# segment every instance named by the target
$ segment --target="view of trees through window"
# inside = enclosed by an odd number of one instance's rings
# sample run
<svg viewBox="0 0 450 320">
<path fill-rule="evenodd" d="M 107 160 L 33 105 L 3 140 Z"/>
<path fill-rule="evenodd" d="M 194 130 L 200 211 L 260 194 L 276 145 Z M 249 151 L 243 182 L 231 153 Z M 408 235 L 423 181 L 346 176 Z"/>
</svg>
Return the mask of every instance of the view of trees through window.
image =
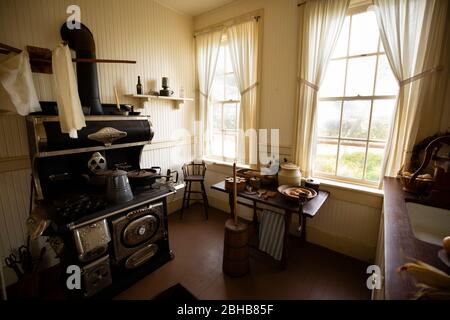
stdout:
<svg viewBox="0 0 450 320">
<path fill-rule="evenodd" d="M 224 37 L 220 48 L 217 65 L 214 77 L 213 84 L 211 91 L 211 104 L 209 107 L 212 114 L 212 129 L 211 140 L 209 146 L 209 156 L 226 161 L 234 161 L 236 157 L 238 120 L 240 101 L 240 95 L 239 90 L 236 84 L 231 61 L 226 37 Z"/>
<path fill-rule="evenodd" d="M 375 184 L 380 180 L 381 170 L 398 92 L 398 85 L 389 64 L 380 39 L 375 15 L 371 10 L 347 16 L 338 41 L 327 69 L 319 94 L 314 169 L 315 175 L 369 184 Z"/>
</svg>

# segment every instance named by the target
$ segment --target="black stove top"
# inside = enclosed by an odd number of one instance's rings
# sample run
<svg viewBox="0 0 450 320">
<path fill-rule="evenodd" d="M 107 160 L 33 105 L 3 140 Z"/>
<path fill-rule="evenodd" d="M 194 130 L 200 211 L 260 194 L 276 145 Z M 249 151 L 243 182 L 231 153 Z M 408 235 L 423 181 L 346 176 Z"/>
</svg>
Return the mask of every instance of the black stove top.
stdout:
<svg viewBox="0 0 450 320">
<path fill-rule="evenodd" d="M 67 223 L 77 220 L 87 215 L 94 213 L 98 211 L 103 210 L 108 206 L 107 202 L 101 198 L 93 196 L 86 194 L 82 194 L 82 195 L 71 198 L 65 201 L 62 205 L 57 207 L 56 209 L 58 217 L 62 222 Z"/>
<path fill-rule="evenodd" d="M 134 198 L 128 202 L 117 204 L 112 204 L 105 201 L 104 197 L 97 195 L 84 194 L 67 197 L 65 201 L 59 201 L 55 202 L 56 214 L 56 224 L 70 226 L 82 224 L 97 219 L 101 219 L 102 216 L 110 216 L 110 215 L 134 208 L 167 196 L 176 192 L 172 185 L 161 183 L 154 183 L 151 188 L 133 188 Z"/>
</svg>

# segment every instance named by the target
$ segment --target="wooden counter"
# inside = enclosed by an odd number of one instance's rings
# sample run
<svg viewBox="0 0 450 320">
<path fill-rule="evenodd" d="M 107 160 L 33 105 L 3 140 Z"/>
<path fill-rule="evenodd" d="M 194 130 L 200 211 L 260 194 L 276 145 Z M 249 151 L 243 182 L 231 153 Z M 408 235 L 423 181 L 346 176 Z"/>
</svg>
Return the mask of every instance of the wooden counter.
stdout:
<svg viewBox="0 0 450 320">
<path fill-rule="evenodd" d="M 437 268 L 445 272 L 449 273 L 450 269 L 439 259 L 437 255 L 441 247 L 424 242 L 415 238 L 410 225 L 408 214 L 405 202 L 406 198 L 414 200 L 416 198 L 410 194 L 403 191 L 401 183 L 398 179 L 385 177 L 384 180 L 384 215 L 385 267 L 385 299 L 413 299 L 417 290 L 413 277 L 406 273 L 400 274 L 397 272 L 397 268 L 407 262 L 411 262 L 415 259 L 420 260 Z"/>
</svg>

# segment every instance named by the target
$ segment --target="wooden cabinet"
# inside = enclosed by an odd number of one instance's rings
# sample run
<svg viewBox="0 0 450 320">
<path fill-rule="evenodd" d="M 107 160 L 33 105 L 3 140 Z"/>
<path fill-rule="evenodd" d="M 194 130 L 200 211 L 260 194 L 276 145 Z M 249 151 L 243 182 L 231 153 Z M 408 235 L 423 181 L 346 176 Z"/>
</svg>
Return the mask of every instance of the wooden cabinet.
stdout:
<svg viewBox="0 0 450 320">
<path fill-rule="evenodd" d="M 385 297 L 384 292 L 384 210 L 383 210 L 380 217 L 380 222 L 378 239 L 376 255 L 375 260 L 375 264 L 380 267 L 381 271 L 381 287 L 380 289 L 376 289 L 372 291 L 372 300 L 384 300 Z"/>
</svg>

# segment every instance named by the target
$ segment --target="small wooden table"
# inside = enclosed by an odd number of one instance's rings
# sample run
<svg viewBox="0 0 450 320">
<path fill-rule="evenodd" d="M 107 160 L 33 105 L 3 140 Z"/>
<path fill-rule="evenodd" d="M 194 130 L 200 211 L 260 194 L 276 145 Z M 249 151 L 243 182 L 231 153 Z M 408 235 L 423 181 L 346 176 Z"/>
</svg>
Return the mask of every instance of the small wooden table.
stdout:
<svg viewBox="0 0 450 320">
<path fill-rule="evenodd" d="M 284 212 L 285 229 L 283 243 L 283 248 L 281 262 L 283 268 L 287 267 L 287 250 L 289 231 L 293 214 L 299 214 L 299 227 L 300 237 L 304 240 L 306 240 L 306 218 L 313 218 L 318 212 L 329 196 L 330 192 L 320 190 L 317 197 L 301 205 L 295 203 L 286 199 L 278 192 L 275 197 L 266 199 L 256 194 L 250 194 L 243 192 L 239 192 L 237 196 L 238 199 L 237 203 L 253 209 L 253 223 L 257 224 L 257 210 L 263 210 L 257 206 L 258 203 L 262 204 L 283 210 Z M 233 193 L 225 188 L 225 182 L 223 181 L 211 186 L 212 189 L 222 192 L 228 193 L 230 209 L 232 218 L 234 218 L 235 211 L 234 208 Z M 251 201 L 252 205 L 238 200 L 239 198 L 245 199 Z M 276 191 L 271 189 L 270 189 L 270 191 Z"/>
</svg>

